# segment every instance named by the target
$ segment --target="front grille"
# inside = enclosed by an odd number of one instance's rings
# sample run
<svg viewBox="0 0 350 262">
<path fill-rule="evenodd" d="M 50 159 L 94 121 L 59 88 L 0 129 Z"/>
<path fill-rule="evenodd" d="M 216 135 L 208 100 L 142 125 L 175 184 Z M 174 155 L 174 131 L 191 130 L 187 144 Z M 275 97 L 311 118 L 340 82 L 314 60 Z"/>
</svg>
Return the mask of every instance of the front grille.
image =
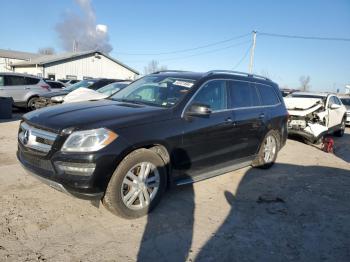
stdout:
<svg viewBox="0 0 350 262">
<path fill-rule="evenodd" d="M 21 143 L 24 147 L 30 148 L 40 152 L 47 153 L 51 150 L 51 148 L 55 141 L 58 135 L 54 133 L 45 130 L 39 129 L 30 125 L 25 122 L 22 122 L 20 126 L 19 139 Z"/>
<path fill-rule="evenodd" d="M 37 168 L 52 172 L 54 171 L 51 163 L 49 160 L 41 159 L 40 157 L 26 153 L 22 152 L 20 152 L 20 157 L 22 161 L 31 166 Z"/>
</svg>

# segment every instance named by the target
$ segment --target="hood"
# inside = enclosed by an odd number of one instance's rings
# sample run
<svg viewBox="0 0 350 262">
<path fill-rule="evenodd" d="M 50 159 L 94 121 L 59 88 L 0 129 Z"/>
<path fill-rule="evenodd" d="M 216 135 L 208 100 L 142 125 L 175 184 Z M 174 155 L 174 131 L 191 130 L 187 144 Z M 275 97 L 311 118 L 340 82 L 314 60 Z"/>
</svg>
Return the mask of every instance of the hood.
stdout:
<svg viewBox="0 0 350 262">
<path fill-rule="evenodd" d="M 64 103 L 78 102 L 82 101 L 97 100 L 103 99 L 108 97 L 107 95 L 103 94 L 91 89 L 85 88 L 80 88 L 78 89 L 73 91 L 68 94 L 64 97 Z"/>
<path fill-rule="evenodd" d="M 321 99 L 313 98 L 301 98 L 287 97 L 289 98 L 284 98 L 284 101 L 286 105 L 289 115 L 296 116 L 305 116 L 318 110 L 324 106 L 322 101 Z"/>
<path fill-rule="evenodd" d="M 284 100 L 286 107 L 289 110 L 306 110 L 311 108 L 319 104 L 323 104 L 323 102 L 321 99 L 315 98 L 308 98 L 290 97 L 285 97 Z"/>
<path fill-rule="evenodd" d="M 69 91 L 61 90 L 62 91 L 57 91 L 51 92 L 41 95 L 41 97 L 50 98 L 57 96 L 68 95 L 66 94 L 70 93 Z"/>
<path fill-rule="evenodd" d="M 169 109 L 144 105 L 125 103 L 103 99 L 105 100 L 85 102 L 70 103 L 54 106 L 44 108 L 30 112 L 24 115 L 23 119 L 39 127 L 40 127 L 58 132 L 66 128 L 85 129 L 90 129 L 104 127 L 114 130 L 122 127 L 142 124 L 148 122 L 153 122 L 156 116 L 159 121 L 169 118 L 171 114 Z"/>
</svg>

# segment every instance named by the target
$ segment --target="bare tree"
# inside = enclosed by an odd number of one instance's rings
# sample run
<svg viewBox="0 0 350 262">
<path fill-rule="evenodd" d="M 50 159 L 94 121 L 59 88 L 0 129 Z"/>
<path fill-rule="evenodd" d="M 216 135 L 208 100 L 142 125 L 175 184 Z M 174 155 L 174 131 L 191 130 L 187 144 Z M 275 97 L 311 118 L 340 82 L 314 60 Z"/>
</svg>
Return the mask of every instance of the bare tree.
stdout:
<svg viewBox="0 0 350 262">
<path fill-rule="evenodd" d="M 310 87 L 311 87 L 310 82 L 311 79 L 310 76 L 306 75 L 308 76 L 301 76 L 299 79 L 301 85 L 300 88 L 301 91 L 309 91 Z"/>
<path fill-rule="evenodd" d="M 52 47 L 43 47 L 45 48 L 40 48 L 38 49 L 38 53 L 44 55 L 52 55 L 56 53 L 54 48 Z"/>
<path fill-rule="evenodd" d="M 144 67 L 144 73 L 145 75 L 153 73 L 159 71 L 168 69 L 167 68 L 167 66 L 163 65 L 160 66 L 158 61 L 157 60 L 153 60 L 149 62 L 147 66 Z"/>
</svg>

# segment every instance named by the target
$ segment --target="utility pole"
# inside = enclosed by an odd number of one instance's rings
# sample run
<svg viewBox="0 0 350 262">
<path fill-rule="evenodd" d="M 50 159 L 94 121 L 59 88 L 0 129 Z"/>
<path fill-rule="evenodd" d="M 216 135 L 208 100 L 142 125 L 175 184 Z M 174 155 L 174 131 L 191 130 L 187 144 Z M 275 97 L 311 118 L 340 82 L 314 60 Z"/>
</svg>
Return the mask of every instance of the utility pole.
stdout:
<svg viewBox="0 0 350 262">
<path fill-rule="evenodd" d="M 254 59 L 254 55 L 256 43 L 256 31 L 251 32 L 253 33 L 253 43 L 251 49 L 250 60 L 249 69 L 249 73 L 251 74 L 253 73 Z"/>
</svg>

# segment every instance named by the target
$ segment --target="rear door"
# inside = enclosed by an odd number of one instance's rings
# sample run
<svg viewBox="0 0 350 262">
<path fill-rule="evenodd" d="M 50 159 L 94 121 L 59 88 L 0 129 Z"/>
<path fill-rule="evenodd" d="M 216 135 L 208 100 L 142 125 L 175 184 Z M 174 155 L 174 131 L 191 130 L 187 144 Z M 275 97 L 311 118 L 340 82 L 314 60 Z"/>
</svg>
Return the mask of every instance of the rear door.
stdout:
<svg viewBox="0 0 350 262">
<path fill-rule="evenodd" d="M 264 109 L 261 104 L 255 84 L 247 81 L 232 80 L 228 82 L 229 92 L 229 106 L 233 109 L 232 116 L 234 123 L 234 127 L 232 137 L 234 140 L 234 149 L 233 156 L 236 158 L 245 158 L 256 154 L 260 144 L 266 128 L 264 123 L 265 117 Z"/>
<path fill-rule="evenodd" d="M 3 90 L 5 94 L 5 96 L 12 97 L 15 102 L 21 102 L 25 101 L 26 86 L 25 79 L 23 76 L 11 75 L 5 75 L 4 78 L 4 83 Z"/>
</svg>

